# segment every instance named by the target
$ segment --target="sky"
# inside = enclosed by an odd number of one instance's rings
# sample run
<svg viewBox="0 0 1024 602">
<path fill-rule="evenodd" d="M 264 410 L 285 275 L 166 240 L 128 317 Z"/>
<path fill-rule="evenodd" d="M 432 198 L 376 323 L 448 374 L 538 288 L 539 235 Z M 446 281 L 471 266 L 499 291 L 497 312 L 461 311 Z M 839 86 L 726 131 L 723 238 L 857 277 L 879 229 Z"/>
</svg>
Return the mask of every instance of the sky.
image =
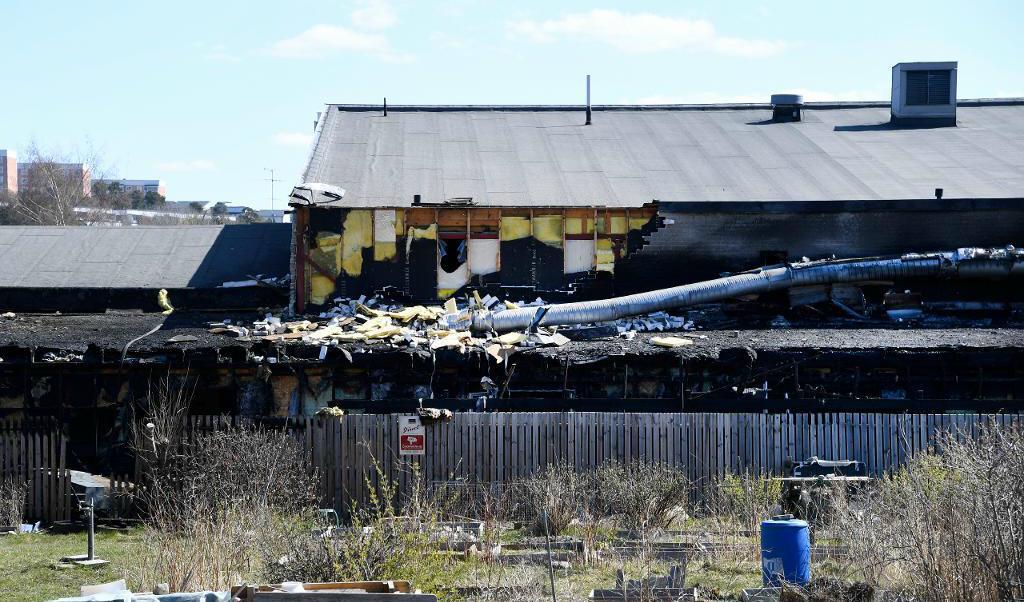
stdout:
<svg viewBox="0 0 1024 602">
<path fill-rule="evenodd" d="M 332 103 L 449 104 L 582 104 L 586 74 L 592 74 L 594 104 L 767 102 L 771 93 L 802 92 L 807 100 L 889 100 L 890 70 L 895 62 L 959 60 L 959 98 L 1024 96 L 1024 4 L 1021 0 L 804 2 L 691 1 L 633 2 L 434 0 L 262 1 L 220 0 L 160 2 L 97 0 L 0 0 L 0 37 L 6 49 L 0 67 L 0 148 L 14 149 L 21 157 L 32 144 L 52 155 L 92 158 L 103 176 L 165 180 L 170 200 L 218 201 L 270 208 L 270 168 L 275 172 L 275 208 L 282 208 L 289 188 L 298 182 L 308 153 L 316 111 Z"/>
</svg>

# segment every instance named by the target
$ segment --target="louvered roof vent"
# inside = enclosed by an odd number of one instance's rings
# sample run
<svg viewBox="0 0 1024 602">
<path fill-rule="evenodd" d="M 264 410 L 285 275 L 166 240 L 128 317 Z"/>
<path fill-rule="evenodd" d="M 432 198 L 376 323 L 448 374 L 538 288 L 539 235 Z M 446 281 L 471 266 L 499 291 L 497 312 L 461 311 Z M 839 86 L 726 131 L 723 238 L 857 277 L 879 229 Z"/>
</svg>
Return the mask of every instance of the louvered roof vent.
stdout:
<svg viewBox="0 0 1024 602">
<path fill-rule="evenodd" d="M 892 86 L 891 119 L 894 124 L 905 125 L 936 126 L 956 126 L 956 90 L 957 62 L 951 62 L 926 62 L 898 63 L 892 69 Z"/>
</svg>

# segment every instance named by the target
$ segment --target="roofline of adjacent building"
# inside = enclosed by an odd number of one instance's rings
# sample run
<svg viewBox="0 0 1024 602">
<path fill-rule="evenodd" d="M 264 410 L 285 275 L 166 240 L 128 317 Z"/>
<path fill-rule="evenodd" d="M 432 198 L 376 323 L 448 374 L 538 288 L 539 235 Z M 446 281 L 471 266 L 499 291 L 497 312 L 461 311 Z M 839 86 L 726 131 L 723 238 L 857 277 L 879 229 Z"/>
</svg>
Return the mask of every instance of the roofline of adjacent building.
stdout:
<svg viewBox="0 0 1024 602">
<path fill-rule="evenodd" d="M 389 105 L 386 110 L 397 112 L 452 112 L 475 111 L 586 111 L 586 105 L 498 105 L 494 104 L 480 105 Z M 678 104 L 592 105 L 593 111 L 705 111 L 728 110 L 770 110 L 772 106 L 768 103 L 726 103 L 724 104 Z M 884 101 L 809 102 L 803 104 L 803 109 L 822 110 L 872 108 L 889 108 L 892 104 L 888 100 Z M 1017 106 L 1024 105 L 1024 97 L 1001 98 L 958 99 L 957 107 L 1002 106 Z M 356 104 L 328 103 L 328 106 L 342 112 L 354 112 L 383 111 L 383 104 Z"/>
</svg>

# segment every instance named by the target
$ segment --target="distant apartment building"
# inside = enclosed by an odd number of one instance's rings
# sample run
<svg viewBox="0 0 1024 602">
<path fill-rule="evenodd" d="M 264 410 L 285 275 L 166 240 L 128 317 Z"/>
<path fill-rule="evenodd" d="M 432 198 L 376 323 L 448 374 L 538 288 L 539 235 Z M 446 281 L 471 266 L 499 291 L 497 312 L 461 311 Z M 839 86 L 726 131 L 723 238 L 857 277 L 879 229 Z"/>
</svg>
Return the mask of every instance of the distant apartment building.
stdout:
<svg viewBox="0 0 1024 602">
<path fill-rule="evenodd" d="M 4 191 L 12 193 L 16 193 L 18 189 L 18 180 L 17 159 L 14 151 L 4 149 L 0 149 L 0 191 Z"/>
<path fill-rule="evenodd" d="M 47 172 L 51 170 L 69 182 L 81 182 L 84 196 L 91 196 L 92 183 L 90 166 L 83 163 L 47 163 L 26 162 L 17 164 L 17 179 L 18 187 L 23 190 L 38 186 L 45 186 L 44 178 L 48 177 Z"/>
<path fill-rule="evenodd" d="M 165 183 L 161 180 L 123 179 L 98 179 L 94 181 L 99 184 L 104 184 L 108 185 L 116 183 L 120 185 L 120 188 L 129 194 L 136 191 L 143 195 L 149 192 L 154 192 L 166 198 L 166 190 Z"/>
</svg>

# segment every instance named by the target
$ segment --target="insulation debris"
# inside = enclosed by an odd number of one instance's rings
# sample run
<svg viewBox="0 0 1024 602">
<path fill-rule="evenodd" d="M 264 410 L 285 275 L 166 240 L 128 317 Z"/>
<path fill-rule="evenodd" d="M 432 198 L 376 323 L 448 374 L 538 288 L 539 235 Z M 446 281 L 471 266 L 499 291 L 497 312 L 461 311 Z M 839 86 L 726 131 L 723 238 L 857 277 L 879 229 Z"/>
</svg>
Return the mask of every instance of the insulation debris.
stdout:
<svg viewBox="0 0 1024 602">
<path fill-rule="evenodd" d="M 692 339 L 679 337 L 667 336 L 665 337 L 653 337 L 649 340 L 651 344 L 662 347 L 671 348 L 676 348 L 691 345 L 695 343 Z"/>
<path fill-rule="evenodd" d="M 443 306 L 401 305 L 376 297 L 361 296 L 355 299 L 335 298 L 332 308 L 319 314 L 318 319 L 306 318 L 287 320 L 269 313 L 249 324 L 232 323 L 229 319 L 209 324 L 209 332 L 242 339 L 315 346 L 320 347 L 320 357 L 324 358 L 329 347 L 345 348 L 350 345 L 379 345 L 425 349 L 430 352 L 453 351 L 462 354 L 478 349 L 492 358 L 496 364 L 502 364 L 519 349 L 546 347 L 561 347 L 575 339 L 574 332 L 588 327 L 535 327 L 533 332 L 482 333 L 471 330 L 474 312 L 490 310 L 494 308 L 546 307 L 546 302 L 539 297 L 532 301 L 521 300 L 514 303 L 474 292 L 461 299 L 449 298 Z M 589 326 L 590 330 L 601 333 L 606 337 L 633 338 L 637 332 L 679 331 L 693 328 L 693 322 L 664 312 L 657 312 L 648 315 Z"/>
</svg>

